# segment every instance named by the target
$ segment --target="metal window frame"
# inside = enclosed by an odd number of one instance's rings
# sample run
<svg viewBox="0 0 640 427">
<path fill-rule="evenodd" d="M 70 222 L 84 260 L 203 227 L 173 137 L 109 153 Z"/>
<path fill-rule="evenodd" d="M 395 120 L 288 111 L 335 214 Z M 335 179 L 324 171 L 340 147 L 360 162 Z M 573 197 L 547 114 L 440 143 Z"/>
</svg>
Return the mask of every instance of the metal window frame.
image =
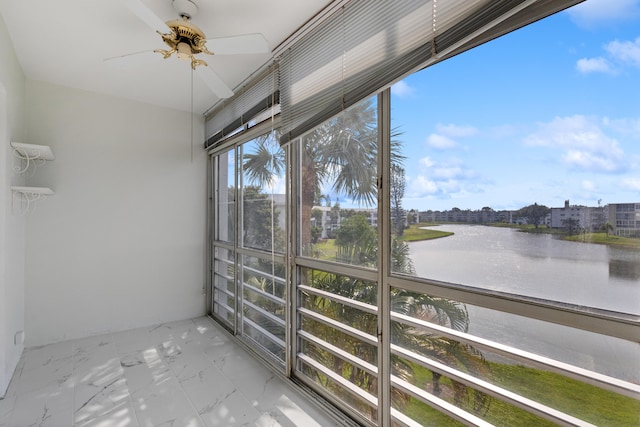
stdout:
<svg viewBox="0 0 640 427">
<path fill-rule="evenodd" d="M 236 196 L 235 223 L 236 231 L 233 243 L 214 241 L 215 222 L 210 225 L 209 295 L 213 298 L 212 284 L 216 274 L 213 260 L 216 246 L 235 251 L 234 263 L 237 272 L 242 265 L 242 256 L 254 256 L 271 259 L 275 257 L 286 266 L 284 300 L 277 300 L 285 306 L 285 347 L 284 376 L 295 382 L 300 382 L 322 395 L 341 410 L 365 424 L 371 424 L 338 398 L 327 394 L 317 384 L 296 371 L 299 363 L 314 363 L 301 351 L 301 341 L 305 340 L 378 376 L 378 395 L 372 400 L 370 395 L 363 397 L 369 402 L 377 402 L 377 423 L 388 427 L 392 422 L 413 427 L 416 423 L 398 410 L 391 408 L 391 388 L 399 388 L 435 408 L 470 425 L 485 425 L 483 421 L 392 375 L 391 370 L 391 355 L 400 355 L 456 378 L 474 387 L 540 416 L 565 425 L 584 425 L 582 421 L 475 378 L 467 378 L 464 373 L 452 372 L 434 361 L 427 362 L 390 343 L 390 326 L 395 320 L 427 328 L 454 339 L 535 365 L 541 368 L 637 399 L 640 387 L 584 369 L 436 325 L 426 325 L 417 320 L 391 312 L 391 290 L 396 287 L 507 313 L 640 343 L 640 316 L 574 305 L 398 274 L 391 272 L 390 192 L 389 188 L 391 97 L 388 87 L 377 95 L 379 136 L 378 181 L 378 267 L 373 269 L 310 258 L 299 253 L 299 180 L 300 150 L 297 142 L 284 148 L 287 160 L 286 239 L 285 254 L 272 254 L 240 247 L 237 239 L 240 234 L 241 215 L 238 197 L 241 171 L 239 150 L 235 155 L 235 186 Z M 315 269 L 377 283 L 378 287 L 377 307 L 313 288 L 300 282 L 300 270 Z M 299 292 L 308 292 L 378 316 L 377 337 L 367 334 L 300 306 Z M 299 329 L 302 317 L 309 317 L 378 347 L 378 362 L 376 366 L 358 360 L 307 331 Z M 212 157 L 229 150 L 237 150 L 241 145 L 274 128 L 273 123 L 263 123 L 211 151 Z M 344 379 L 333 378 L 360 399 L 366 393 Z M 218 305 L 238 317 L 242 309 L 242 296 L 235 292 L 236 307 Z M 213 192 L 216 167 L 212 161 L 210 183 Z M 210 217 L 216 211 L 210 205 Z M 239 333 L 235 324 L 234 333 Z"/>
</svg>

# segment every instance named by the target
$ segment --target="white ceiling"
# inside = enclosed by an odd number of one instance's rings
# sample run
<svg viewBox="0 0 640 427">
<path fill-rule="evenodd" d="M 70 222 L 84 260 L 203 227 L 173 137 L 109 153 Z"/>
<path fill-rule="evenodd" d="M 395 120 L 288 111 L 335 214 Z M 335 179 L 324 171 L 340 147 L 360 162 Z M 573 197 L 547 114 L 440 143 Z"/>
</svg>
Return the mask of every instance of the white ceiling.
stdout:
<svg viewBox="0 0 640 427">
<path fill-rule="evenodd" d="M 10 34 L 18 59 L 27 78 L 80 89 L 121 97 L 190 112 L 192 100 L 190 91 L 192 75 L 189 63 L 180 61 L 174 57 L 164 60 L 160 54 L 131 55 L 124 58 L 105 61 L 106 59 L 143 51 L 166 48 L 159 35 L 136 16 L 119 0 L 0 0 L 0 11 Z M 271 51 L 332 1 L 328 0 L 192 0 L 198 7 L 198 12 L 191 21 L 202 29 L 207 38 L 225 37 L 250 33 L 263 33 Z M 200 54 L 229 87 L 233 89 L 272 58 L 270 54 L 216 56 Z M 194 111 L 201 114 L 216 103 L 219 99 L 194 75 Z M 164 21 L 178 18 L 172 6 L 172 0 L 140 0 Z"/>
</svg>

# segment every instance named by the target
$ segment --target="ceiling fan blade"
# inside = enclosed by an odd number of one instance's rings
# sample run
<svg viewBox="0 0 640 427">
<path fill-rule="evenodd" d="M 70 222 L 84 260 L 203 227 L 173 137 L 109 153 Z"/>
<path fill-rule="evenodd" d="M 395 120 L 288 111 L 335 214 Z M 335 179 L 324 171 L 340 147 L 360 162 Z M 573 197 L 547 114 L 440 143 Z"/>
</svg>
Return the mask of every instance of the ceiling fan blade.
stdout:
<svg viewBox="0 0 640 427">
<path fill-rule="evenodd" d="M 108 61 L 119 60 L 132 57 L 140 58 L 141 57 L 150 57 L 152 53 L 153 54 L 156 53 L 152 50 L 146 50 L 144 51 L 134 52 L 115 56 L 111 57 L 104 58 L 103 61 Z"/>
<path fill-rule="evenodd" d="M 262 34 L 256 33 L 237 36 L 207 39 L 207 48 L 212 52 L 219 55 L 240 54 L 249 54 L 268 53 L 269 51 L 268 43 Z"/>
<path fill-rule="evenodd" d="M 220 98 L 228 98 L 233 96 L 233 92 L 223 81 L 217 74 L 214 70 L 207 66 L 200 66 L 195 69 L 196 75 L 211 89 L 214 94 Z"/>
<path fill-rule="evenodd" d="M 163 33 L 169 33 L 169 28 L 162 19 L 161 19 L 150 9 L 140 0 L 120 0 L 128 9 L 146 24 L 150 27 L 156 31 Z"/>
</svg>

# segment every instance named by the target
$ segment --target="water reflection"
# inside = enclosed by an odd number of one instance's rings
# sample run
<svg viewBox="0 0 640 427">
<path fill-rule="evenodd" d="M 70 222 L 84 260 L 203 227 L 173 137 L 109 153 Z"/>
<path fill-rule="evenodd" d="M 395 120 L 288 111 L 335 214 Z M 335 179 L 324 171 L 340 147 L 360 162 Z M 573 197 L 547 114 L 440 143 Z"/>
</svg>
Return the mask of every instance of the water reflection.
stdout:
<svg viewBox="0 0 640 427">
<path fill-rule="evenodd" d="M 609 261 L 609 273 L 610 277 L 612 277 L 636 281 L 640 280 L 640 263 L 631 261 L 621 260 L 614 260 Z"/>
<path fill-rule="evenodd" d="M 497 227 L 448 224 L 437 227 L 438 230 L 455 232 L 451 237 L 410 243 L 411 256 L 418 276 L 443 281 L 462 284 L 550 300 L 632 314 L 640 314 L 640 252 L 631 249 L 613 248 L 597 244 L 565 241 L 551 235 L 526 233 L 511 229 Z"/>
<path fill-rule="evenodd" d="M 516 294 L 634 314 L 640 314 L 640 251 L 596 244 L 565 241 L 551 235 L 525 233 L 506 228 L 452 224 L 439 226 L 438 230 L 455 232 L 453 236 L 426 241 L 410 243 L 411 257 L 420 277 L 508 292 Z M 632 382 L 640 382 L 640 344 L 473 306 L 468 306 L 470 324 L 469 333 Z"/>
</svg>

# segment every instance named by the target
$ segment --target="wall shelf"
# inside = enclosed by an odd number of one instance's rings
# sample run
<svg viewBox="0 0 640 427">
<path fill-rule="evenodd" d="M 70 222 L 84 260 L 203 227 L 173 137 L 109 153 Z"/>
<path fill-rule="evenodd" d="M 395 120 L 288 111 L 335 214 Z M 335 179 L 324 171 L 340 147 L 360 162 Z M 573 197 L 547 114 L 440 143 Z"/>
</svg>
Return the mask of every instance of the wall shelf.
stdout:
<svg viewBox="0 0 640 427">
<path fill-rule="evenodd" d="M 31 209 L 33 203 L 47 196 L 55 194 L 51 188 L 45 187 L 11 186 L 11 190 L 14 196 L 19 194 L 20 198 L 20 202 L 21 212 L 28 213 Z"/>
<path fill-rule="evenodd" d="M 55 159 L 53 152 L 49 146 L 41 145 L 28 144 L 17 142 L 11 142 L 10 144 L 13 149 L 14 156 L 19 159 L 21 164 L 18 166 L 14 166 L 14 171 L 21 174 L 26 172 L 32 164 L 35 167 L 42 164 L 46 161 L 50 161 Z M 26 164 L 23 166 L 26 161 Z"/>
</svg>

